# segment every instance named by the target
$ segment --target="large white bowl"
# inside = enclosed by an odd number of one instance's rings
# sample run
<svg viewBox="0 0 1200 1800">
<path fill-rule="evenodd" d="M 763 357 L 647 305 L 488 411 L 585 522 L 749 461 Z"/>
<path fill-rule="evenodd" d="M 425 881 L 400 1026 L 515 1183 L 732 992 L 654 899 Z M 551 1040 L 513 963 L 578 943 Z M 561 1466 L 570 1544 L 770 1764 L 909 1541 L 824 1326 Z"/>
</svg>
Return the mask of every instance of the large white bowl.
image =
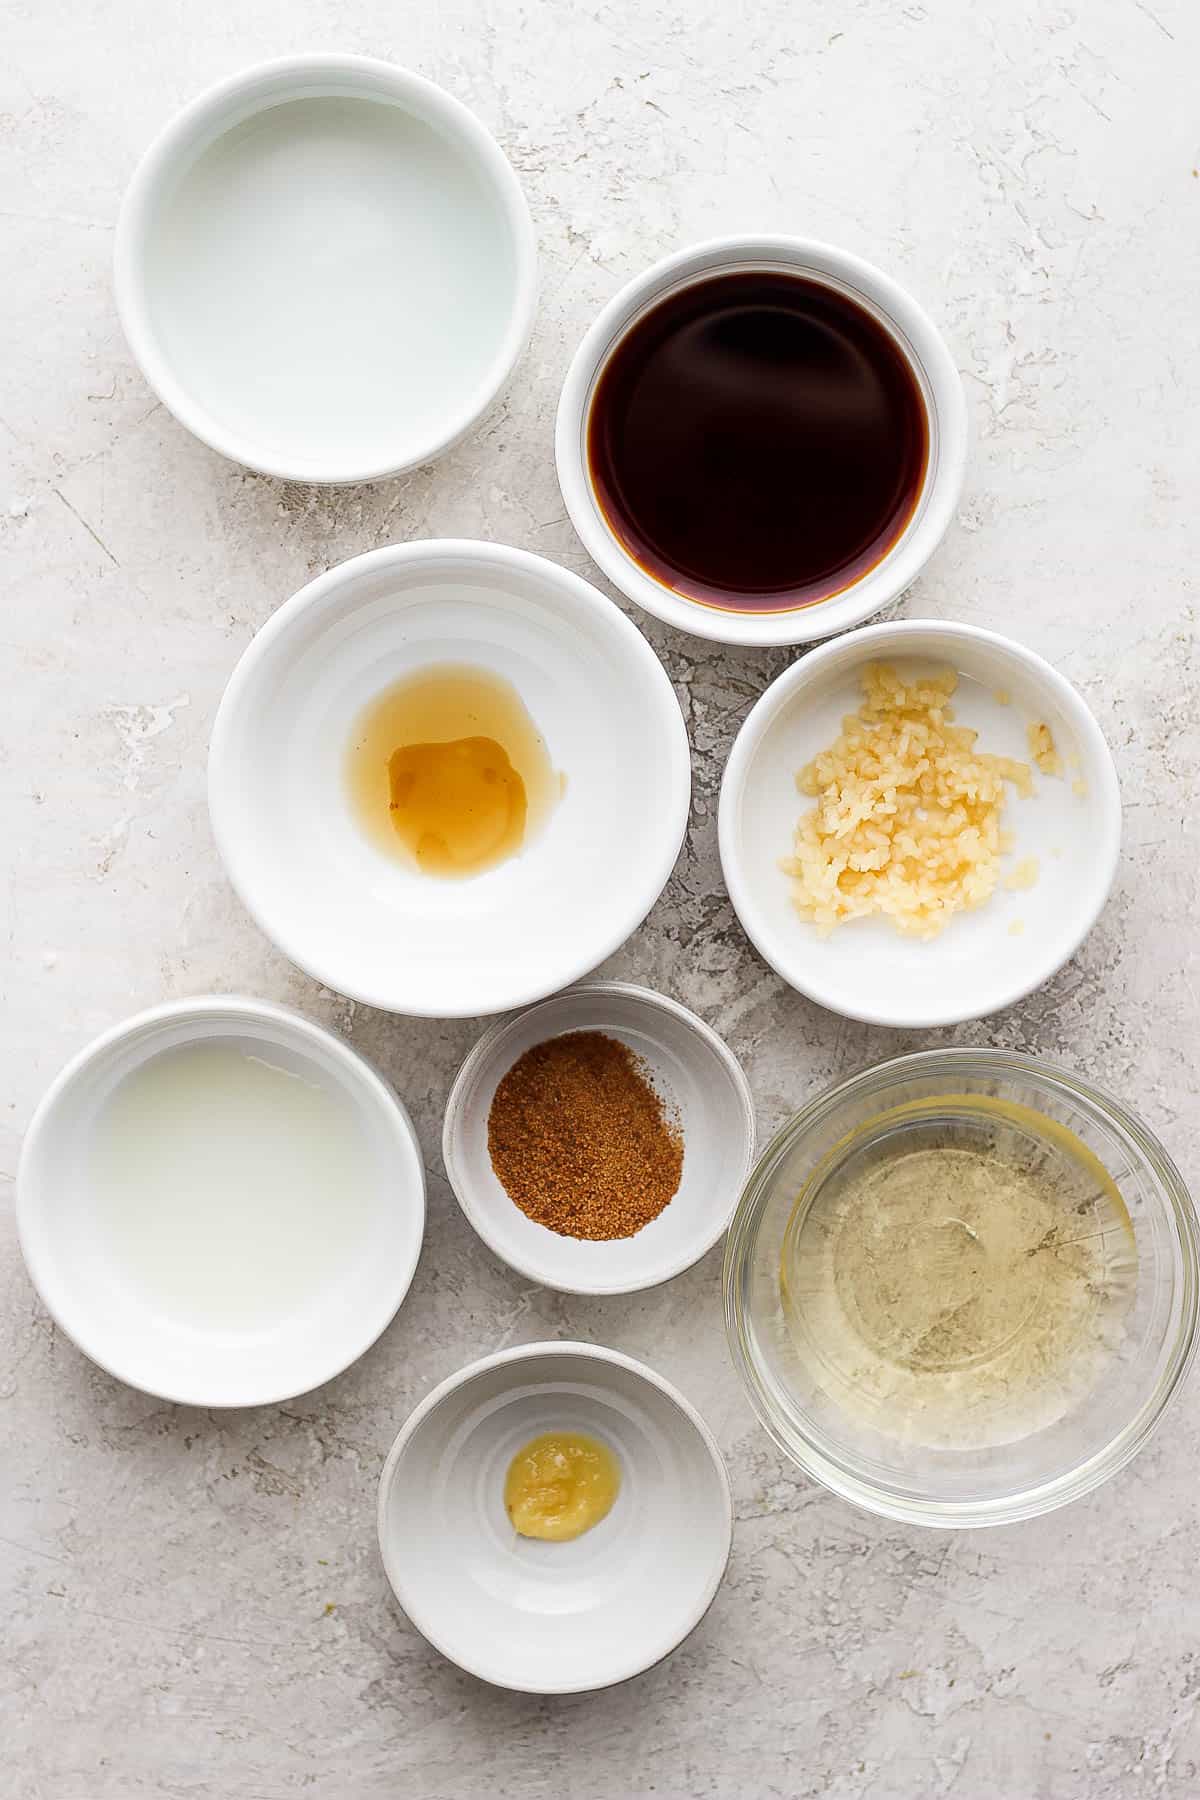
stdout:
<svg viewBox="0 0 1200 1800">
<path fill-rule="evenodd" d="M 536 299 L 536 247 L 530 215 L 514 172 L 488 132 L 466 107 L 429 81 L 386 62 L 356 56 L 303 55 L 251 67 L 205 91 L 172 120 L 142 158 L 125 197 L 114 247 L 116 300 L 129 345 L 159 398 L 190 431 L 220 453 L 267 474 L 308 482 L 346 483 L 390 476 L 441 454 L 470 430 L 503 388 L 529 335 Z"/>
<path fill-rule="evenodd" d="M 863 628 L 808 653 L 771 684 L 744 720 L 727 762 L 719 805 L 719 844 L 725 879 L 737 914 L 760 955 L 792 986 L 831 1010 L 869 1023 L 921 1029 L 984 1016 L 1018 1001 L 1046 981 L 1073 955 L 1100 913 L 1114 879 L 1120 842 L 1120 798 L 1112 757 L 1098 725 L 1078 692 L 1042 658 L 1011 640 L 977 627 L 931 621 L 902 621 Z M 1028 723 L 1048 722 L 1065 765 L 1062 779 L 1034 774 L 1035 796 L 1009 799 L 1003 821 L 1017 839 L 1008 867 L 1034 856 L 1040 872 L 1033 887 L 1013 892 L 1002 885 L 983 907 L 960 914 L 931 942 L 904 937 L 882 918 L 847 922 L 824 938 L 796 914 L 780 861 L 791 853 L 797 819 L 814 804 L 796 791 L 796 774 L 837 736 L 843 716 L 858 709 L 861 673 L 871 661 L 951 666 L 963 677 L 953 702 L 958 722 L 979 729 L 979 749 L 1029 760 Z"/>
<path fill-rule="evenodd" d="M 612 1350 L 576 1342 L 545 1342 L 503 1351 L 473 1363 L 441 1384 L 417 1407 L 395 1441 L 382 1473 L 378 1509 L 379 1540 L 387 1576 L 410 1622 L 444 1655 L 487 1682 L 525 1692 L 566 1693 L 600 1688 L 633 1677 L 671 1653 L 700 1621 L 716 1594 L 728 1560 L 732 1528 L 731 1495 L 723 1459 L 711 1432 L 681 1394 L 652 1369 Z M 553 1543 L 520 1538 L 511 1526 L 502 1497 L 511 1460 L 530 1438 L 555 1429 L 580 1431 L 604 1441 L 615 1454 L 623 1477 L 617 1501 L 606 1519 L 575 1541 Z"/>
<path fill-rule="evenodd" d="M 209 768 L 210 807 L 217 844 L 235 888 L 264 931 L 304 970 L 341 993 L 391 1011 L 442 1017 L 487 1014 L 530 1003 L 578 979 L 619 947 L 655 902 L 677 858 L 688 816 L 691 761 L 681 711 L 667 675 L 649 645 L 617 607 L 576 575 L 527 552 L 484 543 L 436 540 L 376 550 L 332 569 L 279 608 L 248 647 L 230 679 L 213 728 Z M 344 757 L 355 720 L 373 696 L 412 670 L 446 662 L 480 665 L 514 683 L 566 784 L 545 828 L 515 858 L 471 880 L 438 880 L 387 857 L 366 840 L 345 802 Z"/>
<path fill-rule="evenodd" d="M 754 1152 L 754 1103 L 747 1079 L 729 1048 L 700 1018 L 677 1002 L 645 988 L 613 982 L 592 982 L 568 990 L 487 1031 L 464 1060 L 446 1103 L 442 1151 L 448 1178 L 465 1216 L 492 1251 L 528 1278 L 561 1291 L 591 1294 L 633 1292 L 668 1280 L 698 1261 L 723 1236 L 750 1170 Z M 528 1049 L 560 1034 L 595 1030 L 625 1043 L 648 1067 L 655 1087 L 670 1106 L 685 1144 L 680 1188 L 658 1216 L 631 1237 L 597 1242 L 561 1235 L 527 1217 L 509 1197 L 492 1167 L 488 1147 L 488 1120 L 497 1085 Z"/>
<path fill-rule="evenodd" d="M 936 549 L 954 513 L 962 487 L 967 451 L 967 416 L 961 382 L 947 346 L 931 320 L 911 295 L 881 269 L 835 246 L 795 236 L 755 235 L 726 237 L 697 244 L 666 257 L 628 283 L 605 306 L 578 346 L 563 385 L 557 416 L 555 446 L 558 477 L 568 513 L 589 554 L 608 578 L 642 608 L 684 631 L 719 641 L 759 645 L 796 644 L 837 633 L 879 611 L 908 587 Z M 642 568 L 613 532 L 598 501 L 587 464 L 587 426 L 592 397 L 610 355 L 631 325 L 668 295 L 711 276 L 763 268 L 794 273 L 844 293 L 872 315 L 892 337 L 910 366 L 925 402 L 930 449 L 925 476 L 912 516 L 900 537 L 878 564 L 829 599 L 792 609 L 760 612 L 719 608 L 678 593 Z"/>
<path fill-rule="evenodd" d="M 51 1316 L 84 1353 L 116 1378 L 170 1401 L 213 1408 L 277 1403 L 329 1381 L 363 1354 L 389 1323 L 408 1290 L 419 1257 L 425 1220 L 424 1167 L 408 1112 L 376 1070 L 335 1035 L 295 1013 L 266 1002 L 233 996 L 207 996 L 160 1005 L 116 1025 L 80 1052 L 50 1085 L 27 1130 L 18 1171 L 16 1209 L 21 1246 L 31 1278 Z M 147 1285 L 145 1267 L 105 1209 L 96 1207 L 90 1160 L 101 1115 L 119 1083 L 154 1059 L 190 1046 L 221 1043 L 338 1093 L 373 1171 L 349 1210 L 336 1195 L 337 1216 L 308 1217 L 300 1208 L 277 1235 L 268 1216 L 235 1252 L 255 1265 L 238 1269 L 240 1289 L 250 1295 L 249 1315 L 222 1321 L 224 1284 L 219 1259 L 186 1278 L 198 1304 L 185 1318 L 168 1295 Z M 280 1286 L 279 1265 L 303 1270 Z"/>
</svg>

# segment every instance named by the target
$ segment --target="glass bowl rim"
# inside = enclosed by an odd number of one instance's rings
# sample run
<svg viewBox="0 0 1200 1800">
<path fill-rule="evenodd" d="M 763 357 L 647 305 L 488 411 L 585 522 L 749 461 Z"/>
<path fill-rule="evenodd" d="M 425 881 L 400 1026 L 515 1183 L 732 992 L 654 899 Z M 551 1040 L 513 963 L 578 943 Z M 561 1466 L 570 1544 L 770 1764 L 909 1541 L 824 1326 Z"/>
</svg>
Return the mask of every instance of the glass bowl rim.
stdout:
<svg viewBox="0 0 1200 1800">
<path fill-rule="evenodd" d="M 775 1132 L 755 1162 L 737 1205 L 727 1236 L 723 1268 L 724 1311 L 731 1358 L 759 1419 L 773 1441 L 805 1475 L 856 1506 L 889 1519 L 944 1530 L 1012 1523 L 1042 1515 L 1089 1493 L 1126 1465 L 1143 1445 L 1185 1377 L 1196 1351 L 1200 1316 L 1200 1221 L 1183 1177 L 1158 1137 L 1120 1102 L 1092 1082 L 1055 1064 L 1022 1052 L 957 1045 L 895 1056 L 843 1077 L 811 1099 Z M 884 1089 L 898 1080 L 969 1073 L 1028 1080 L 1083 1102 L 1129 1142 L 1151 1174 L 1155 1192 L 1171 1228 L 1175 1263 L 1181 1282 L 1180 1319 L 1168 1359 L 1154 1389 L 1135 1415 L 1118 1428 L 1099 1450 L 1072 1469 L 1023 1492 L 999 1499 L 948 1501 L 919 1499 L 870 1481 L 841 1465 L 817 1432 L 804 1432 L 778 1406 L 762 1377 L 746 1326 L 742 1289 L 773 1179 L 785 1156 L 805 1133 L 848 1099 Z"/>
</svg>

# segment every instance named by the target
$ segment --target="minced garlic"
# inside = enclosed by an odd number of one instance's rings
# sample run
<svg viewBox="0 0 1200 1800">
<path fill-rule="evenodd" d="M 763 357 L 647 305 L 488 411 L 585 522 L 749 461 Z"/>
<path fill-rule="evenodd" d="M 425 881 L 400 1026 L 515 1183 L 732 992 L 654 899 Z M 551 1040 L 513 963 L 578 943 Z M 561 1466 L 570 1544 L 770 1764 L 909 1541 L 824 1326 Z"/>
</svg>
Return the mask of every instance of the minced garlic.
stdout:
<svg viewBox="0 0 1200 1800">
<path fill-rule="evenodd" d="M 1027 733 L 1031 756 L 1040 771 L 1047 776 L 1062 777 L 1063 765 L 1048 724 L 1044 722 L 1034 722 L 1028 726 Z"/>
<path fill-rule="evenodd" d="M 1037 857 L 1026 857 L 1020 861 L 1007 877 L 1005 885 L 1008 889 L 1016 891 L 1030 888 L 1036 883 L 1039 873 L 1039 865 Z"/>
<path fill-rule="evenodd" d="M 797 775 L 798 789 L 818 802 L 798 823 L 793 854 L 781 865 L 794 879 L 793 899 L 801 916 L 824 934 L 849 919 L 882 913 L 901 931 L 929 939 L 938 934 L 954 913 L 981 905 L 997 888 L 1000 856 L 1010 842 L 999 827 L 1008 781 L 1024 796 L 1032 792 L 1031 768 L 1024 762 L 975 750 L 976 731 L 954 724 L 949 699 L 957 687 L 957 674 L 947 669 L 904 680 L 891 665 L 873 664 L 862 675 L 863 700 L 858 712 L 843 719 L 841 735 Z"/>
</svg>

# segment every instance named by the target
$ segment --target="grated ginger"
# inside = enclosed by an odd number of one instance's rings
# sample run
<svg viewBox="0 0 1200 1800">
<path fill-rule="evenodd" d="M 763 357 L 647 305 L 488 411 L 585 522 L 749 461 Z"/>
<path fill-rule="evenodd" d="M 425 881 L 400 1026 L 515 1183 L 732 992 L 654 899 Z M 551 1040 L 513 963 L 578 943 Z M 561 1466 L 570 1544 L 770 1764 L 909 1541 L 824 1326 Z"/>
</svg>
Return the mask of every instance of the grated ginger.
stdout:
<svg viewBox="0 0 1200 1800">
<path fill-rule="evenodd" d="M 857 713 L 843 718 L 841 736 L 797 775 L 798 790 L 818 803 L 798 822 L 793 853 L 781 866 L 794 879 L 793 900 L 801 916 L 825 935 L 846 920 L 882 913 L 901 932 L 925 938 L 935 937 L 956 912 L 981 906 L 998 886 L 1000 856 L 1012 841 L 999 827 L 1008 781 L 1024 796 L 1032 792 L 1031 770 L 1025 762 L 975 751 L 976 731 L 955 724 L 950 700 L 959 678 L 949 669 L 904 680 L 891 665 L 872 664 L 862 674 L 863 700 Z"/>
</svg>

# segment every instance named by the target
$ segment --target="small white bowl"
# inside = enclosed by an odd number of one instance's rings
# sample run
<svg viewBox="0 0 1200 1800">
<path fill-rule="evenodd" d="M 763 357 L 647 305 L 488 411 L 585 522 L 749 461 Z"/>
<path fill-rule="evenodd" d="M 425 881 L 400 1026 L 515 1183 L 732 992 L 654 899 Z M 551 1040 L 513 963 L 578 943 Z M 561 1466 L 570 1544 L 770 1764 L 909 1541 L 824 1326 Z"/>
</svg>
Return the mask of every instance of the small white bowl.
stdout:
<svg viewBox="0 0 1200 1800">
<path fill-rule="evenodd" d="M 842 249 L 809 239 L 767 235 L 727 237 L 700 243 L 668 256 L 628 283 L 605 306 L 580 343 L 565 378 L 557 415 L 555 447 L 559 481 L 567 511 L 591 558 L 622 592 L 651 614 L 687 632 L 717 641 L 754 645 L 794 644 L 828 636 L 860 622 L 899 596 L 915 579 L 941 540 L 957 506 L 965 471 L 967 440 L 966 407 L 959 375 L 945 342 L 918 303 L 883 271 Z M 591 401 L 608 358 L 631 325 L 669 294 L 716 274 L 777 268 L 819 282 L 852 298 L 889 332 L 911 367 L 925 403 L 930 450 L 923 486 L 908 526 L 880 562 L 841 592 L 825 600 L 793 609 L 757 612 L 717 608 L 678 593 L 641 567 L 613 532 L 598 501 L 589 472 L 586 439 Z"/>
<path fill-rule="evenodd" d="M 833 1011 L 867 1023 L 924 1029 L 979 1018 L 1013 1004 L 1048 980 L 1077 950 L 1105 904 L 1115 874 L 1120 842 L 1120 798 L 1113 761 L 1102 733 L 1079 693 L 1043 659 L 1014 641 L 976 627 L 932 621 L 905 621 L 866 627 L 810 652 L 773 682 L 750 711 L 729 754 L 718 810 L 722 869 L 737 914 L 760 955 L 793 987 Z M 861 702 L 860 676 L 870 662 L 949 665 L 962 677 L 953 702 L 958 722 L 979 730 L 979 750 L 1030 760 L 1027 726 L 1034 721 L 1048 722 L 1065 767 L 1061 779 L 1034 772 L 1035 795 L 1024 800 L 1011 791 L 1003 821 L 1017 843 L 1006 869 L 1034 856 L 1040 872 L 1033 887 L 1013 892 L 1002 883 L 985 906 L 957 915 L 933 941 L 908 939 L 881 918 L 847 922 L 823 938 L 796 914 L 780 862 L 791 853 L 797 821 L 814 804 L 796 791 L 796 773 L 837 738 L 842 718 Z"/>
<path fill-rule="evenodd" d="M 487 1032 L 465 1059 L 448 1096 L 443 1129 L 443 1155 L 449 1181 L 467 1219 L 496 1255 L 532 1280 L 563 1292 L 598 1295 L 630 1292 L 656 1285 L 686 1270 L 717 1243 L 726 1230 L 754 1159 L 754 1106 L 747 1079 L 727 1046 L 701 1019 L 676 1002 L 646 989 L 612 982 L 598 982 L 572 989 Z M 523 1053 L 552 1037 L 584 1030 L 601 1032 L 626 1044 L 642 1059 L 680 1126 L 686 1148 L 678 1193 L 657 1217 L 630 1238 L 599 1242 L 563 1236 L 528 1218 L 509 1197 L 492 1168 L 488 1150 L 488 1118 L 498 1083 Z"/>
<path fill-rule="evenodd" d="M 183 110 L 151 145 L 133 176 L 120 214 L 115 249 L 116 300 L 127 339 L 149 383 L 178 420 L 213 449 L 259 472 L 304 482 L 350 483 L 392 476 L 444 453 L 478 421 L 507 381 L 532 328 L 536 285 L 536 244 L 528 209 L 513 170 L 488 132 L 463 105 L 429 81 L 385 62 L 354 56 L 306 55 L 256 65 L 207 90 Z"/>
<path fill-rule="evenodd" d="M 132 1017 L 101 1035 L 66 1066 L 41 1100 L 24 1139 L 17 1181 L 16 1214 L 21 1246 L 32 1282 L 55 1321 L 87 1356 L 119 1380 L 173 1402 L 213 1408 L 273 1404 L 320 1386 L 356 1361 L 384 1331 L 407 1293 L 420 1253 L 425 1221 L 425 1168 L 406 1108 L 370 1064 L 329 1031 L 282 1007 L 236 996 L 207 996 L 161 1005 Z M 189 1046 L 225 1044 L 338 1095 L 372 1177 L 356 1194 L 352 1229 L 344 1196 L 330 1195 L 337 1216 L 290 1213 L 286 1232 L 267 1216 L 258 1235 L 239 1233 L 238 1316 L 231 1316 L 219 1261 L 170 1265 L 157 1247 L 153 1277 L 129 1240 L 128 1225 L 99 1204 L 91 1164 L 101 1118 L 121 1083 L 156 1059 Z M 171 1273 L 172 1293 L 162 1288 L 164 1267 Z"/>
<path fill-rule="evenodd" d="M 379 1542 L 388 1579 L 411 1623 L 445 1656 L 484 1681 L 526 1693 L 571 1693 L 601 1688 L 634 1677 L 671 1653 L 701 1621 L 720 1585 L 731 1549 L 732 1509 L 728 1478 L 718 1446 L 701 1418 L 677 1390 L 648 1367 L 610 1349 L 574 1342 L 546 1342 L 511 1349 L 483 1358 L 442 1382 L 413 1412 L 391 1448 L 381 1479 L 378 1510 Z M 545 1542 L 518 1537 L 506 1514 L 502 1492 L 511 1460 L 529 1439 L 555 1429 L 581 1431 L 608 1444 L 621 1468 L 621 1485 L 614 1508 L 597 1526 L 571 1542 Z"/>
<path fill-rule="evenodd" d="M 690 753 L 680 707 L 663 667 L 635 626 L 610 601 L 576 575 L 527 552 L 485 543 L 433 540 L 375 550 L 328 571 L 279 608 L 246 649 L 227 686 L 214 726 L 209 763 L 210 806 L 215 839 L 234 887 L 265 933 L 306 972 L 344 994 L 385 1010 L 437 1017 L 482 1015 L 528 1004 L 581 977 L 619 947 L 655 903 L 675 863 L 686 826 L 690 795 Z M 347 803 L 343 763 L 355 721 L 375 695 L 414 670 L 441 662 L 480 665 L 515 685 L 566 786 L 545 827 L 516 857 L 470 880 L 438 880 L 386 856 L 363 835 Z"/>
</svg>

